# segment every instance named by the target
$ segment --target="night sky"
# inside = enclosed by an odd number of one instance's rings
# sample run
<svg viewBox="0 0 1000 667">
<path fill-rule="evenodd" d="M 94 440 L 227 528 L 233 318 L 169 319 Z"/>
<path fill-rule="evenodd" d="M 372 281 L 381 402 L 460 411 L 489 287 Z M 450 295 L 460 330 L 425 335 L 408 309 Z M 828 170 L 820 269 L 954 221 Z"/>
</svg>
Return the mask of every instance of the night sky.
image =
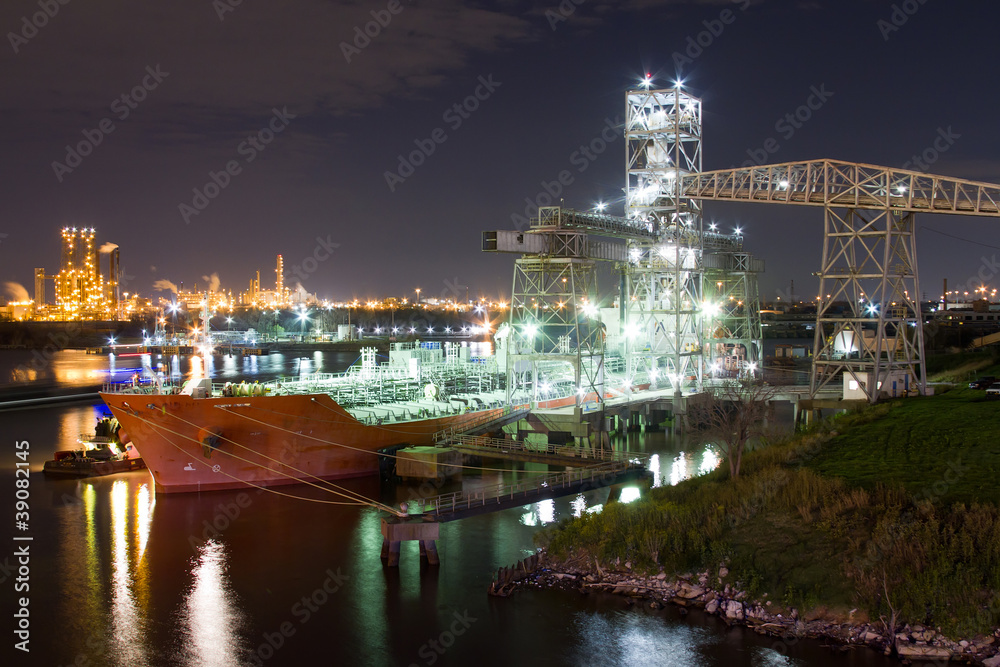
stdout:
<svg viewBox="0 0 1000 667">
<path fill-rule="evenodd" d="M 287 278 L 323 298 L 410 296 L 466 297 L 509 295 L 514 257 L 480 252 L 481 231 L 514 228 L 513 219 L 565 168 L 574 179 L 561 195 L 566 205 L 586 209 L 603 199 L 621 214 L 625 147 L 619 128 L 603 153 L 583 160 L 577 151 L 624 115 L 624 93 L 647 71 L 665 88 L 681 75 L 688 91 L 705 99 L 704 169 L 721 169 L 744 164 L 772 138 L 779 147 L 765 162 L 828 158 L 901 167 L 926 151 L 936 159 L 926 171 L 1000 184 L 998 3 L 934 0 L 879 1 L 663 0 L 529 2 L 358 2 L 231 0 L 6 0 L 0 8 L 2 99 L 0 178 L 0 279 L 32 288 L 33 267 L 57 270 L 62 226 L 96 226 L 99 241 L 120 244 L 126 290 L 150 295 L 157 280 L 205 287 L 204 277 L 217 272 L 224 288 L 240 291 L 259 268 L 264 287 L 273 286 L 275 253 L 284 254 Z M 768 261 L 761 288 L 765 299 L 787 294 L 790 279 L 803 299 L 814 295 L 821 248 L 822 209 L 709 203 L 706 218 L 745 229 L 748 248 Z M 932 299 L 940 294 L 942 277 L 963 284 L 1000 253 L 1000 226 L 989 220 L 918 215 L 921 290 Z M 782 120 L 819 90 L 826 98 L 798 128 Z M 410 175 L 398 158 L 417 149 L 417 141 L 435 148 Z M 472 111 L 453 109 L 471 96 Z M 85 156 L 66 155 L 83 141 Z"/>
</svg>

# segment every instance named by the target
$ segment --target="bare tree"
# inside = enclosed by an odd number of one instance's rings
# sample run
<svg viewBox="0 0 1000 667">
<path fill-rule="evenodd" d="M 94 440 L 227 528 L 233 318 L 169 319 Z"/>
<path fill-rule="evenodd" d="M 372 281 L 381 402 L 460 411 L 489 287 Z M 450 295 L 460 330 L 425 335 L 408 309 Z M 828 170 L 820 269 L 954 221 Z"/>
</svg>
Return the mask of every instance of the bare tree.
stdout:
<svg viewBox="0 0 1000 667">
<path fill-rule="evenodd" d="M 742 457 L 747 444 L 750 440 L 767 434 L 767 419 L 772 410 L 770 403 L 775 394 L 774 388 L 751 378 L 728 381 L 709 392 L 693 398 L 688 403 L 688 417 L 691 427 L 702 432 L 721 448 L 729 463 L 731 478 L 738 478 Z"/>
</svg>

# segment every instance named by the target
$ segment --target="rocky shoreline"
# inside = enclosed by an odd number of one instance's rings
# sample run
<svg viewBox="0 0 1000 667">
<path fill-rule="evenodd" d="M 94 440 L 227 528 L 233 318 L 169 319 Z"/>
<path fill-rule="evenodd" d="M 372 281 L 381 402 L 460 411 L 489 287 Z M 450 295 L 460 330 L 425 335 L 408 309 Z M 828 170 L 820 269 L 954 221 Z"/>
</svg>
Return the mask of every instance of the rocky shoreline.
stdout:
<svg viewBox="0 0 1000 667">
<path fill-rule="evenodd" d="M 761 634 L 778 638 L 775 649 L 787 648 L 804 638 L 832 640 L 845 647 L 865 647 L 899 657 L 904 663 L 945 664 L 949 662 L 1000 667 L 1000 628 L 990 635 L 958 640 L 947 638 L 936 628 L 904 625 L 891 640 L 884 635 L 881 622 L 855 622 L 823 617 L 802 618 L 795 608 L 778 613 L 778 606 L 766 599 L 753 600 L 744 592 L 723 581 L 730 572 L 723 566 L 716 572 L 701 572 L 670 578 L 663 572 L 649 576 L 632 572 L 631 563 L 615 563 L 607 569 L 584 558 L 556 561 L 542 551 L 509 568 L 500 569 L 488 593 L 502 597 L 512 594 L 519 588 L 559 588 L 578 591 L 582 594 L 598 591 L 624 596 L 630 604 L 644 604 L 656 610 L 670 603 L 683 609 L 698 608 L 731 624 L 743 625 Z"/>
</svg>

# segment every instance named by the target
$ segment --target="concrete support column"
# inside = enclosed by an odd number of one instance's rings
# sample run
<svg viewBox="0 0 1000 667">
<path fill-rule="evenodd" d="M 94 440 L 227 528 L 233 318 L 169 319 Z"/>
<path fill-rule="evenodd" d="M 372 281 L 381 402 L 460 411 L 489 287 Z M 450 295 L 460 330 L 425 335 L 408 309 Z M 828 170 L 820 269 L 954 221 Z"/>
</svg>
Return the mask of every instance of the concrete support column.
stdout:
<svg viewBox="0 0 1000 667">
<path fill-rule="evenodd" d="M 420 543 L 421 557 L 427 559 L 429 565 L 439 565 L 439 558 L 435 540 L 431 539 L 429 540 L 421 540 Z"/>
</svg>

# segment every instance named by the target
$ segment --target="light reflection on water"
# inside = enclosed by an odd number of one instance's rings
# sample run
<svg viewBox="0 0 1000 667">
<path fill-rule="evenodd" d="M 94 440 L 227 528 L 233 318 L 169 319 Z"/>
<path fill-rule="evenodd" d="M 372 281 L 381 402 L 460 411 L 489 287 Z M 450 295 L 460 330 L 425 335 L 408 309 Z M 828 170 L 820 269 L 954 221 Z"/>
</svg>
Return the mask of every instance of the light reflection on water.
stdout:
<svg viewBox="0 0 1000 667">
<path fill-rule="evenodd" d="M 612 614 L 575 614 L 572 621 L 576 633 L 581 643 L 574 648 L 568 663 L 583 666 L 627 665 L 631 666 L 692 665 L 700 664 L 700 648 L 719 640 L 704 628 L 669 624 L 661 617 L 619 611 Z"/>
<path fill-rule="evenodd" d="M 110 505 L 112 522 L 111 529 L 112 573 L 111 626 L 110 640 L 114 645 L 111 651 L 118 665 L 146 664 L 145 645 L 142 640 L 145 634 L 143 626 L 146 614 L 139 609 L 132 589 L 134 569 L 138 569 L 134 552 L 129 552 L 129 488 L 126 481 L 119 479 L 114 482 L 111 491 Z"/>
<path fill-rule="evenodd" d="M 683 451 L 677 452 L 670 461 L 670 471 L 662 471 L 661 454 L 651 454 L 649 468 L 653 475 L 652 487 L 656 488 L 668 484 L 673 487 L 685 480 L 704 475 L 716 469 L 720 465 L 721 460 L 714 446 L 709 444 L 695 445 L 694 451 Z"/>
<path fill-rule="evenodd" d="M 213 539 L 199 546 L 191 573 L 193 581 L 191 587 L 184 600 L 180 614 L 184 664 L 193 667 L 237 667 L 245 663 L 244 656 L 246 652 L 240 632 L 243 620 L 236 597 L 232 591 L 226 574 L 227 558 L 223 545 Z"/>
<path fill-rule="evenodd" d="M 107 382 L 127 382 L 136 373 L 147 379 L 158 371 L 177 382 L 196 377 L 208 377 L 221 380 L 232 380 L 245 378 L 268 379 L 314 372 L 343 372 L 358 356 L 352 352 L 317 351 L 306 357 L 296 353 L 277 353 L 261 356 L 244 356 L 221 353 L 210 355 L 205 359 L 203 355 L 171 355 L 130 353 L 97 355 L 87 354 L 81 350 L 63 350 L 39 358 L 25 350 L 6 350 L 0 357 L 0 386 L 7 383 L 31 383 L 69 387 L 95 386 Z"/>
</svg>

